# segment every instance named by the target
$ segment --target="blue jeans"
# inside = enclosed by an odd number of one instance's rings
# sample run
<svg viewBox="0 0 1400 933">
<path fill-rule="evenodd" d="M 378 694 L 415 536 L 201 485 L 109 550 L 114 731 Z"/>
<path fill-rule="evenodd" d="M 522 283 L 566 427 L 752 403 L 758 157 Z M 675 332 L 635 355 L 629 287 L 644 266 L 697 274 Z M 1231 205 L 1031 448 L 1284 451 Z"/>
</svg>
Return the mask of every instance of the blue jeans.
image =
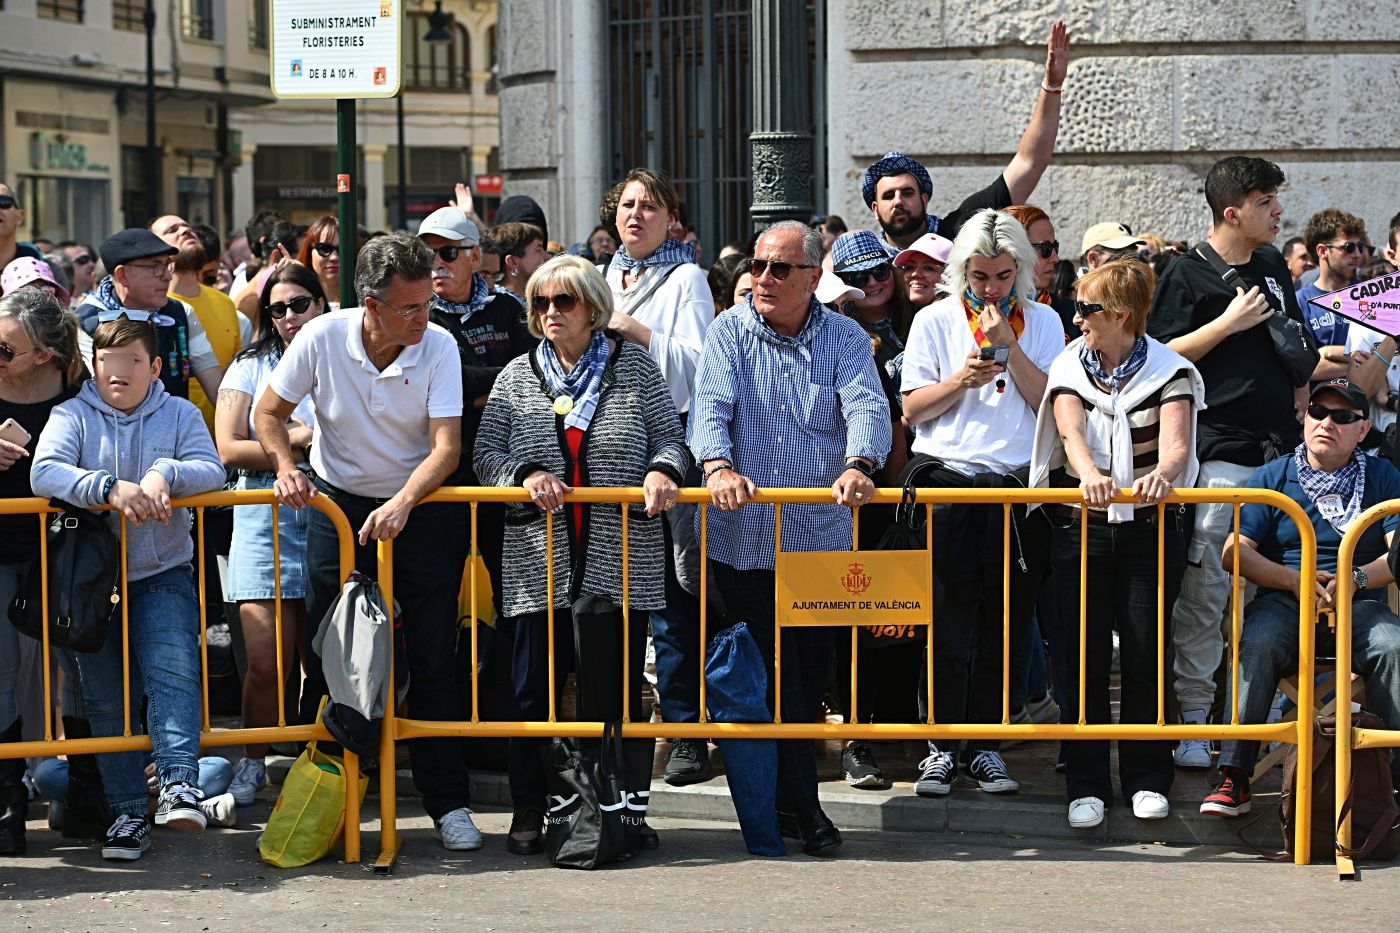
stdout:
<svg viewBox="0 0 1400 933">
<path fill-rule="evenodd" d="M 141 697 L 147 698 L 147 722 L 160 784 L 181 781 L 197 785 L 199 740 L 202 724 L 198 621 L 199 606 L 191 566 L 182 565 L 141 580 L 128 582 L 128 617 L 130 632 L 131 693 L 131 733 L 140 733 Z M 119 736 L 123 733 L 122 626 L 119 610 L 109 623 L 104 644 L 97 653 L 74 653 L 93 737 Z M 111 814 L 146 815 L 145 751 L 99 754 L 97 758 Z"/>
<path fill-rule="evenodd" d="M 35 786 L 41 796 L 53 801 L 66 802 L 69 784 L 69 767 L 67 759 L 46 758 L 41 760 L 32 773 Z M 218 757 L 203 757 L 198 760 L 198 785 L 207 797 L 219 796 L 227 791 L 233 778 L 233 767 L 226 759 Z"/>
<path fill-rule="evenodd" d="M 654 642 L 658 693 L 666 722 L 698 723 L 700 662 L 699 625 L 700 608 L 698 598 L 686 591 L 677 580 L 669 522 L 662 521 L 666 564 L 665 593 L 666 607 L 650 611 L 651 630 Z"/>
<path fill-rule="evenodd" d="M 1239 722 L 1253 724 L 1265 722 L 1280 679 L 1297 672 L 1299 606 L 1295 595 L 1269 590 L 1246 605 L 1239 652 Z M 1382 602 L 1361 598 L 1353 603 L 1352 645 L 1354 670 L 1365 678 L 1366 706 L 1392 729 L 1400 727 L 1400 620 Z M 1226 741 L 1218 764 L 1250 773 L 1258 756 L 1258 741 Z M 1227 715 L 1232 706 L 1227 699 Z"/>
</svg>

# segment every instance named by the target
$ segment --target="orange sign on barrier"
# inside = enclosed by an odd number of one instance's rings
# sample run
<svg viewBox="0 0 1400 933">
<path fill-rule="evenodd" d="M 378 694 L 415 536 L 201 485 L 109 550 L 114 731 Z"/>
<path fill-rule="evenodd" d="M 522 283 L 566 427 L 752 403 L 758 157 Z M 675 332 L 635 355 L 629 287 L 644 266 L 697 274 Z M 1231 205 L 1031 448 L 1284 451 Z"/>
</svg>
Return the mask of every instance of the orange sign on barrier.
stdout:
<svg viewBox="0 0 1400 933">
<path fill-rule="evenodd" d="M 929 554 L 924 551 L 848 551 L 840 552 L 782 552 L 776 575 L 779 624 L 785 626 L 913 626 L 929 624 L 932 604 Z"/>
</svg>

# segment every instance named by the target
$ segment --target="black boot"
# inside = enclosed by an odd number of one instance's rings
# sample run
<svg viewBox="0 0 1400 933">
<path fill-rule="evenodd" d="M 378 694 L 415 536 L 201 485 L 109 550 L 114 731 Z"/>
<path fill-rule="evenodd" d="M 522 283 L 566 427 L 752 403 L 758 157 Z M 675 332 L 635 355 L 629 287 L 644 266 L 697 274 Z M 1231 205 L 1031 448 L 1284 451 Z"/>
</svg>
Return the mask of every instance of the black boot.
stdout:
<svg viewBox="0 0 1400 933">
<path fill-rule="evenodd" d="M 69 754 L 68 759 L 68 790 L 63 812 L 62 837 L 70 839 L 103 839 L 110 822 L 104 788 L 95 756 L 88 754 Z M 74 717 L 63 716 L 65 738 L 76 739 L 93 737 L 87 720 Z"/>
<path fill-rule="evenodd" d="M 0 759 L 0 855 L 20 855 L 26 852 L 25 834 L 28 802 L 28 792 L 23 780 L 26 769 L 26 760 L 22 758 Z M 13 743 L 21 740 L 22 720 L 17 718 L 0 736 L 0 742 Z"/>
</svg>

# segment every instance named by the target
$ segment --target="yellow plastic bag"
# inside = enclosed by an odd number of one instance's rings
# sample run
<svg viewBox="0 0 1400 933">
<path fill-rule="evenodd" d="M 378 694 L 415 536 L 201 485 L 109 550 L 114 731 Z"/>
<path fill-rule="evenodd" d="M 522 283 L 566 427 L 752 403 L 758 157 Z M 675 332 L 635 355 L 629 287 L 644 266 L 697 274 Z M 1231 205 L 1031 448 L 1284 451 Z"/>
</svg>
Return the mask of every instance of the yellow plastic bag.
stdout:
<svg viewBox="0 0 1400 933">
<path fill-rule="evenodd" d="M 345 816 L 345 771 L 343 758 L 320 753 L 314 740 L 295 761 L 286 776 L 278 798 L 259 841 L 259 852 L 262 859 L 275 867 L 294 868 L 310 864 L 330 854 L 343 836 Z M 362 803 L 368 787 L 368 778 L 359 775 L 359 796 Z"/>
<path fill-rule="evenodd" d="M 458 598 L 458 610 L 457 614 L 459 621 L 472 617 L 471 592 L 472 582 L 474 578 L 477 586 L 477 607 L 476 618 L 487 624 L 494 624 L 494 612 L 493 597 L 490 576 L 481 557 L 474 554 L 467 558 Z M 469 629 L 469 623 L 463 623 L 461 627 Z"/>
</svg>

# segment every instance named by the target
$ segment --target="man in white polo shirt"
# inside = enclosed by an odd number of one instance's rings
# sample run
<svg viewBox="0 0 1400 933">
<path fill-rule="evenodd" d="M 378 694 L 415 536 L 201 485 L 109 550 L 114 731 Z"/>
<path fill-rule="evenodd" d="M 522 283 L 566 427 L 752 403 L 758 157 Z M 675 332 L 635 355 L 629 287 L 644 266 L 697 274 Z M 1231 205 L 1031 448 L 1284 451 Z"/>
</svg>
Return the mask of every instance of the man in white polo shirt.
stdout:
<svg viewBox="0 0 1400 933">
<path fill-rule="evenodd" d="M 455 651 L 456 607 L 466 549 L 459 505 L 418 505 L 457 468 L 461 451 L 462 376 L 456 343 L 444 329 L 429 322 L 433 253 L 414 236 L 395 234 L 371 240 L 357 258 L 355 286 L 364 306 L 323 315 L 307 325 L 279 363 L 254 415 L 258 437 L 276 465 L 278 502 L 302 509 L 318 493 L 331 497 L 357 530 L 356 570 L 375 576 L 377 541 L 394 539 L 394 594 L 404 619 L 409 675 L 408 714 L 422 720 L 456 719 Z M 479 849 L 483 841 L 470 816 L 468 776 L 459 739 L 431 739 L 409 744 L 414 779 L 446 849 Z M 309 625 L 318 625 L 339 592 L 338 540 L 333 525 L 314 510 L 308 533 Z M 314 479 L 297 468 L 285 425 L 297 403 L 309 395 L 318 415 L 309 459 Z M 301 712 L 310 720 L 326 687 L 318 657 L 309 662 Z"/>
</svg>

